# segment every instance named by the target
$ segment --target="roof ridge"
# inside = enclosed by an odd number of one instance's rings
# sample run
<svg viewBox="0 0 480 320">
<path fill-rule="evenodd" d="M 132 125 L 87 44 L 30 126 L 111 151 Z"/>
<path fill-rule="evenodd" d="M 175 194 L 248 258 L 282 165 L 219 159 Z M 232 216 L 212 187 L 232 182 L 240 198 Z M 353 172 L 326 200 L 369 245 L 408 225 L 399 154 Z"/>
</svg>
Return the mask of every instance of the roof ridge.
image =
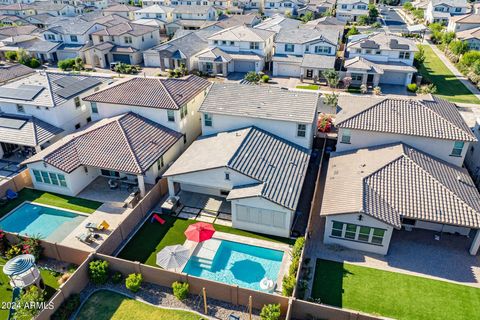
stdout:
<svg viewBox="0 0 480 320">
<path fill-rule="evenodd" d="M 45 72 L 45 76 L 47 80 L 47 88 L 50 94 L 50 98 L 52 103 L 52 106 L 55 107 L 56 105 L 53 95 L 53 90 L 51 86 L 50 80 L 50 76 L 49 72 Z M 41 74 L 40 71 L 39 74 Z"/>
<path fill-rule="evenodd" d="M 117 123 L 120 128 L 120 132 L 123 137 L 128 145 L 128 150 L 134 160 L 134 162 L 137 167 L 142 174 L 143 170 L 138 159 L 138 158 L 132 150 L 131 146 L 130 141 L 126 134 L 123 126 L 120 120 L 130 115 L 136 117 L 135 113 L 129 112 L 127 113 L 114 119 L 112 123 Z"/>
<path fill-rule="evenodd" d="M 179 107 L 178 103 L 175 101 L 170 92 L 164 84 L 162 80 L 162 79 L 159 78 L 158 81 L 160 85 L 167 93 L 167 95 L 174 104 L 175 106 Z"/>
<path fill-rule="evenodd" d="M 348 117 L 342 120 L 338 123 L 336 123 L 336 126 L 338 126 L 348 120 L 354 119 L 353 118 L 365 113 L 367 111 L 377 106 L 381 103 L 386 102 L 384 101 L 389 100 L 393 98 L 385 98 L 367 107 Z"/>
</svg>

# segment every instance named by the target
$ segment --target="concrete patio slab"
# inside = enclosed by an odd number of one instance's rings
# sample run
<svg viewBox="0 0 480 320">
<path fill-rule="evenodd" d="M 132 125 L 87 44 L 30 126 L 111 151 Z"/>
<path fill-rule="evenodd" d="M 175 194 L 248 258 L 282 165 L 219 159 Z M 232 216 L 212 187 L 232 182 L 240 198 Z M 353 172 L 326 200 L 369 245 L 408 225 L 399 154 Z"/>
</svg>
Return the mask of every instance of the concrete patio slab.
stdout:
<svg viewBox="0 0 480 320">
<path fill-rule="evenodd" d="M 178 194 L 180 201 L 184 206 L 188 207 L 201 209 L 206 211 L 215 212 L 231 213 L 231 206 L 229 202 L 224 198 L 216 196 L 185 191 L 181 190 Z"/>
<path fill-rule="evenodd" d="M 197 216 L 197 214 L 190 213 L 188 212 L 183 211 L 177 216 L 180 218 L 194 220 Z"/>
</svg>

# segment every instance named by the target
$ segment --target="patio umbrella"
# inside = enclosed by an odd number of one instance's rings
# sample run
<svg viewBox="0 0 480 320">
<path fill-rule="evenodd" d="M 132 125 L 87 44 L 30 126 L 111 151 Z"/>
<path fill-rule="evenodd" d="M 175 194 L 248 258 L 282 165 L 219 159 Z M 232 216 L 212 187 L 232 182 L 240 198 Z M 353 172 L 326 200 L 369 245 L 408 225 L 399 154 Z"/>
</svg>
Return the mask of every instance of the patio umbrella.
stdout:
<svg viewBox="0 0 480 320">
<path fill-rule="evenodd" d="M 184 233 L 188 240 L 194 241 L 197 242 L 202 242 L 211 239 L 213 235 L 215 232 L 213 225 L 203 222 L 200 222 L 190 225 Z"/>
<path fill-rule="evenodd" d="M 170 246 L 167 246 L 156 254 L 156 264 L 161 267 L 165 269 L 175 269 L 183 265 L 188 261 L 189 257 L 189 249 L 181 245 L 174 245 Z"/>
</svg>

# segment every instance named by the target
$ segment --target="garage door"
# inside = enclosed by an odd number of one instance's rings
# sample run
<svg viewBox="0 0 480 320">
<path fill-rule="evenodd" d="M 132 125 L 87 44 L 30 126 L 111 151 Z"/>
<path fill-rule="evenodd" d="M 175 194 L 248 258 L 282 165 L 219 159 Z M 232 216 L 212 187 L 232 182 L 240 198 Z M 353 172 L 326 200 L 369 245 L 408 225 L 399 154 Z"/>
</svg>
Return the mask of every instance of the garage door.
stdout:
<svg viewBox="0 0 480 320">
<path fill-rule="evenodd" d="M 404 85 L 405 81 L 406 74 L 405 73 L 393 72 L 386 71 L 380 78 L 380 84 L 385 84 Z"/>
<path fill-rule="evenodd" d="M 129 55 L 115 54 L 113 54 L 113 62 L 120 62 L 128 64 L 131 64 L 130 57 Z"/>
<path fill-rule="evenodd" d="M 300 75 L 300 66 L 298 65 L 287 64 L 281 63 L 275 63 L 276 71 L 276 75 L 280 76 L 284 76 L 299 77 Z"/>
<path fill-rule="evenodd" d="M 158 53 L 154 54 L 144 54 L 144 60 L 145 66 L 150 67 L 160 67 L 160 57 Z"/>
<path fill-rule="evenodd" d="M 244 72 L 255 71 L 255 62 L 245 61 L 241 61 L 235 60 L 234 65 L 234 71 L 237 72 Z"/>
<path fill-rule="evenodd" d="M 286 224 L 285 219 L 285 213 L 273 210 L 270 210 L 237 204 L 236 207 L 237 221 L 255 224 L 260 225 L 265 225 L 271 227 L 284 229 Z"/>
<path fill-rule="evenodd" d="M 57 58 L 58 60 L 73 59 L 77 58 L 79 56 L 77 52 L 59 51 L 57 51 Z"/>
</svg>

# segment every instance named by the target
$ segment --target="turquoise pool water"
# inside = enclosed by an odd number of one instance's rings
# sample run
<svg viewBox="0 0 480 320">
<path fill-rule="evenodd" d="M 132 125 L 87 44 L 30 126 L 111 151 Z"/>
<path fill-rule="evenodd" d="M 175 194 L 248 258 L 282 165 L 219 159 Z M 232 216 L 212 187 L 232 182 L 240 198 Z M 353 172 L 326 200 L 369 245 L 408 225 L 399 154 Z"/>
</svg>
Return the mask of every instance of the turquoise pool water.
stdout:
<svg viewBox="0 0 480 320">
<path fill-rule="evenodd" d="M 87 217 L 71 212 L 59 209 L 26 202 L 12 211 L 2 219 L 0 221 L 0 228 L 6 231 L 18 233 L 22 235 L 31 235 L 38 236 L 43 239 L 51 241 L 61 241 Z"/>
<path fill-rule="evenodd" d="M 261 290 L 260 285 L 260 281 L 265 277 L 277 281 L 284 252 L 276 250 L 229 241 L 222 240 L 217 252 L 212 260 L 192 256 L 184 268 L 182 272 L 195 276 L 252 289 Z"/>
</svg>

